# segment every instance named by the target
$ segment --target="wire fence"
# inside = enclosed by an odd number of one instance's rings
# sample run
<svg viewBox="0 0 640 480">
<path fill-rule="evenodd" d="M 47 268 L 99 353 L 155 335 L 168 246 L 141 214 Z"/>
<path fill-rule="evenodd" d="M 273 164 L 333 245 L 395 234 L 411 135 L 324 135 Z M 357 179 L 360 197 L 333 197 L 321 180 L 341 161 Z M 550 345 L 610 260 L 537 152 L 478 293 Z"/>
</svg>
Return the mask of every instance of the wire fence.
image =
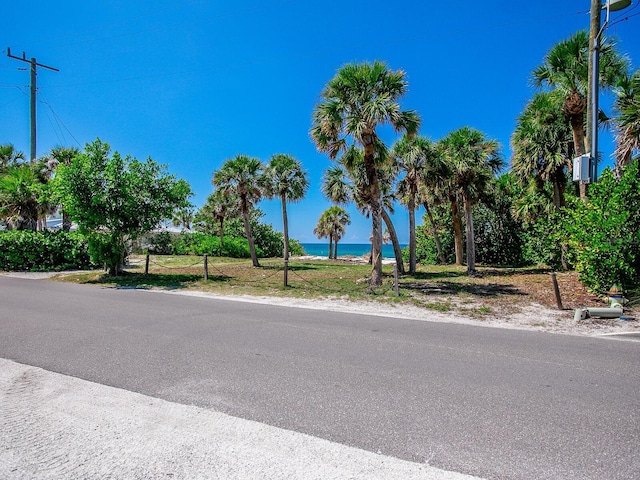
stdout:
<svg viewBox="0 0 640 480">
<path fill-rule="evenodd" d="M 184 263 L 186 257 L 158 256 L 147 255 L 143 257 L 130 258 L 128 264 L 130 270 L 142 270 L 145 275 L 169 274 L 180 275 L 201 276 L 205 281 L 212 280 L 231 280 L 243 284 L 264 284 L 268 286 L 277 286 L 274 282 L 275 277 L 282 276 L 284 286 L 308 287 L 326 293 L 348 293 L 363 292 L 369 289 L 369 285 L 365 278 L 356 275 L 363 270 L 357 270 L 353 277 L 345 277 L 344 270 L 340 276 L 333 277 L 321 267 L 310 267 L 306 262 L 298 265 L 285 264 L 284 260 L 261 260 L 259 268 L 246 263 L 222 261 L 218 262 L 212 261 L 215 257 L 204 256 L 194 258 L 192 262 Z M 394 288 L 398 293 L 397 276 L 394 276 L 395 284 L 382 289 L 387 290 Z M 303 275 L 303 271 L 309 271 L 310 275 Z M 341 264 L 336 267 L 345 266 Z"/>
</svg>

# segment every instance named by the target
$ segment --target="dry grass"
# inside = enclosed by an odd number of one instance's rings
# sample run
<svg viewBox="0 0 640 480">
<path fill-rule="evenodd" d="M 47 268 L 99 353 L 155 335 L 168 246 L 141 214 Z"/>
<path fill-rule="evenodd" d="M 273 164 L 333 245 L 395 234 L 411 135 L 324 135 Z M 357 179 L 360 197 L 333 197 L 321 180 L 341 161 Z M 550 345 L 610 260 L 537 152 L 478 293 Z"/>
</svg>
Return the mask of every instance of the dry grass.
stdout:
<svg viewBox="0 0 640 480">
<path fill-rule="evenodd" d="M 253 268 L 249 260 L 209 257 L 209 280 L 204 282 L 203 258 L 199 257 L 151 256 L 148 275 L 144 274 L 145 256 L 131 256 L 126 276 L 110 277 L 99 272 L 83 273 L 64 276 L 65 281 L 151 288 L 196 290 L 224 295 L 242 295 L 287 297 L 313 299 L 337 298 L 353 301 L 369 301 L 412 305 L 433 311 L 457 313 L 474 318 L 496 317 L 519 311 L 533 304 L 552 309 L 557 309 L 550 271 L 537 268 L 507 269 L 478 267 L 478 275 L 472 277 L 467 275 L 464 267 L 451 265 L 441 266 L 419 266 L 416 274 L 399 278 L 400 296 L 395 295 L 392 265 L 384 265 L 384 285 L 371 291 L 366 280 L 370 272 L 371 266 L 352 260 L 339 261 L 291 259 L 288 277 L 288 286 L 284 287 L 282 259 L 261 259 L 261 267 Z M 576 273 L 557 273 L 562 302 L 566 311 L 587 306 L 605 306 L 604 300 L 587 292 L 579 281 Z M 627 313 L 631 316 L 639 314 L 634 308 Z"/>
</svg>

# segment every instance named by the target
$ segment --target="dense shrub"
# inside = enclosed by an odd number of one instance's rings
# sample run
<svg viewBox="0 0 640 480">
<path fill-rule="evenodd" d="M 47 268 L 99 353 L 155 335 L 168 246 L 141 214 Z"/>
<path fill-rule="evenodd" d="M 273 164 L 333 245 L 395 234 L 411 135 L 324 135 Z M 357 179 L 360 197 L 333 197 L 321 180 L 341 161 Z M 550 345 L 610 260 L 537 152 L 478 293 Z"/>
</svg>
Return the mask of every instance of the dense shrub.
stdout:
<svg viewBox="0 0 640 480">
<path fill-rule="evenodd" d="M 565 230 L 568 237 L 572 259 L 583 283 L 591 290 L 598 293 L 605 293 L 615 282 L 626 290 L 637 289 L 640 282 L 640 181 L 639 162 L 637 160 L 625 168 L 621 181 L 616 181 L 611 170 L 606 168 L 598 182 L 589 186 L 589 198 L 587 202 L 576 200 L 567 211 Z"/>
<path fill-rule="evenodd" d="M 58 271 L 68 269 L 84 269 L 92 266 L 89 254 L 87 238 L 76 232 L 48 231 L 39 232 L 29 231 L 5 231 L 0 233 L 0 269 L 4 270 L 27 271 Z"/>
<path fill-rule="evenodd" d="M 511 203 L 505 200 L 501 202 L 497 198 L 495 203 L 490 206 L 482 204 L 476 206 L 473 213 L 474 217 L 475 240 L 476 246 L 476 261 L 480 264 L 519 267 L 526 263 L 523 257 L 523 229 L 521 224 L 513 219 L 511 215 Z"/>
<path fill-rule="evenodd" d="M 439 264 L 440 262 L 435 241 L 430 228 L 426 225 L 416 227 L 416 253 L 417 261 L 422 264 L 428 264 L 432 265 Z M 438 231 L 440 243 L 447 263 L 453 263 L 455 259 L 454 246 L 454 239 L 453 232 L 442 229 Z M 409 258 L 409 250 L 407 246 L 403 251 L 403 261 L 408 262 Z"/>
</svg>

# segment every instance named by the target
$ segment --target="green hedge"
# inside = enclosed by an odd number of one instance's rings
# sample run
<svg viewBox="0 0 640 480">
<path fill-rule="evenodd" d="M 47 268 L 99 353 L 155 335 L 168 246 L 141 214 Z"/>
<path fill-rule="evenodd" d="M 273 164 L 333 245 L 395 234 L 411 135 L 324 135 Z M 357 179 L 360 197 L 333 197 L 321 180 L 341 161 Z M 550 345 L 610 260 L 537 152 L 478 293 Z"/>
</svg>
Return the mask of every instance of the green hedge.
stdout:
<svg viewBox="0 0 640 480">
<path fill-rule="evenodd" d="M 39 232 L 29 231 L 14 231 L 0 231 L 0 269 L 7 271 L 58 271 L 70 269 L 86 269 L 92 266 L 88 251 L 88 243 L 85 237 L 76 232 L 48 231 Z"/>
</svg>

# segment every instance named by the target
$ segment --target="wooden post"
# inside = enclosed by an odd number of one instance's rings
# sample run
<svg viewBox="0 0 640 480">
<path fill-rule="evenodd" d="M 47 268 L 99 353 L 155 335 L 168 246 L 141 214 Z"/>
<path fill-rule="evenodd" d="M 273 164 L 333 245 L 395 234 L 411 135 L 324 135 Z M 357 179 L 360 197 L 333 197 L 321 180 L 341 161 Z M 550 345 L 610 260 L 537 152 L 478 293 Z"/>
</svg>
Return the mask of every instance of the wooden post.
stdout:
<svg viewBox="0 0 640 480">
<path fill-rule="evenodd" d="M 552 272 L 551 275 L 556 301 L 558 309 L 563 310 L 563 307 L 561 299 L 560 292 L 555 272 Z"/>
<path fill-rule="evenodd" d="M 205 254 L 204 257 L 204 280 L 207 281 L 208 281 L 208 255 Z"/>
<path fill-rule="evenodd" d="M 284 262 L 284 286 L 287 287 L 288 285 L 288 263 L 289 265 L 288 259 L 285 259 Z"/>
<path fill-rule="evenodd" d="M 145 269 L 144 274 L 147 275 L 148 275 L 149 269 L 150 256 L 147 252 L 146 256 L 145 265 Z"/>
</svg>

